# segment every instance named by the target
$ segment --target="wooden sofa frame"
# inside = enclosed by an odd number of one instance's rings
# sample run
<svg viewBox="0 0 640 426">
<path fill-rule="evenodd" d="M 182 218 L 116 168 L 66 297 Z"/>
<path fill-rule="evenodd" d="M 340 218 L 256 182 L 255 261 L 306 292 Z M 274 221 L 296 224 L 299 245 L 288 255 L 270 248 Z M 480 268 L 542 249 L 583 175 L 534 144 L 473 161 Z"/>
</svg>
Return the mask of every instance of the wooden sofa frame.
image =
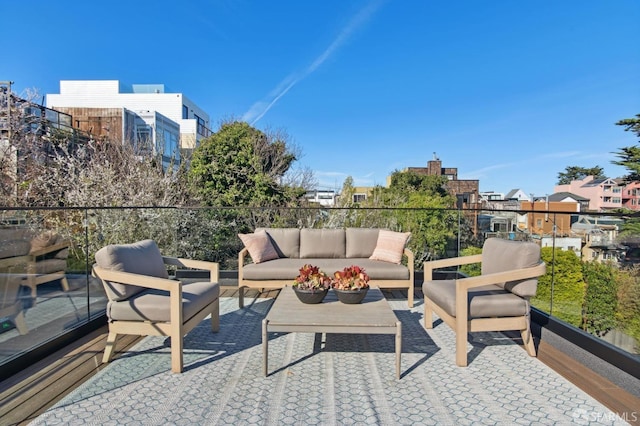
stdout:
<svg viewBox="0 0 640 426">
<path fill-rule="evenodd" d="M 295 277 L 289 279 L 269 280 L 249 280 L 244 278 L 242 267 L 249 253 L 247 248 L 243 248 L 238 255 L 238 276 L 239 298 L 239 307 L 244 308 L 244 301 L 245 289 L 255 289 L 259 291 L 281 289 L 286 285 L 290 285 Z M 407 298 L 408 306 L 412 309 L 414 302 L 414 255 L 412 251 L 405 247 L 402 255 L 406 257 L 407 265 L 409 272 L 409 276 L 408 280 L 377 280 L 371 279 L 369 283 L 382 289 L 400 289 L 407 290 Z"/>
</svg>

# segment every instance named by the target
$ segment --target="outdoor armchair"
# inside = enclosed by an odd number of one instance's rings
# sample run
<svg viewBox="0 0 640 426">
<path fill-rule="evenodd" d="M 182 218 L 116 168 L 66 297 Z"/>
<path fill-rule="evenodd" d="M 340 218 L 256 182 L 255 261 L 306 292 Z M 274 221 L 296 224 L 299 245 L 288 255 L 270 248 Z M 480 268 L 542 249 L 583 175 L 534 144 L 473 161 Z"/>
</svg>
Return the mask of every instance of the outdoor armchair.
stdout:
<svg viewBox="0 0 640 426">
<path fill-rule="evenodd" d="M 485 241 L 481 254 L 425 262 L 423 291 L 424 295 L 424 320 L 425 328 L 429 329 L 433 327 L 433 311 L 456 332 L 456 365 L 467 366 L 467 341 L 468 333 L 482 331 L 505 331 L 516 330 L 520 332 L 527 353 L 531 356 L 537 356 L 530 328 L 530 297 L 535 296 L 537 288 L 537 278 L 545 273 L 546 268 L 540 257 L 540 248 L 536 243 L 505 240 L 497 238 L 490 238 Z M 433 280 L 433 270 L 481 262 L 481 275 L 457 279 Z"/>
<path fill-rule="evenodd" d="M 93 269 L 93 274 L 101 280 L 108 298 L 107 309 L 109 332 L 102 363 L 110 362 L 114 352 L 117 336 L 125 334 L 170 336 L 171 352 L 171 370 L 179 374 L 183 369 L 183 337 L 206 317 L 211 315 L 211 327 L 214 332 L 219 331 L 219 267 L 218 263 L 162 256 L 154 240 L 144 240 L 132 244 L 110 245 L 102 248 L 95 254 L 96 264 Z M 181 269 L 186 268 L 208 270 L 210 274 L 209 281 L 187 283 L 170 279 L 167 270 L 168 264 Z"/>
</svg>

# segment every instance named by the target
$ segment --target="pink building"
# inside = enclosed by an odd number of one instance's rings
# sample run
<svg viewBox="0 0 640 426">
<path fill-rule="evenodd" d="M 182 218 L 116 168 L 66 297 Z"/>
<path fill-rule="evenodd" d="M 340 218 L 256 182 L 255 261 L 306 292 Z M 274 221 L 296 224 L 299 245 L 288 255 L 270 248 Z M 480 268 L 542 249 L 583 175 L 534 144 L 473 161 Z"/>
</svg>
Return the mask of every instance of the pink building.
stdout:
<svg viewBox="0 0 640 426">
<path fill-rule="evenodd" d="M 588 210 L 596 212 L 600 212 L 614 209 L 618 209 L 623 207 L 622 199 L 624 186 L 610 178 L 600 178 L 596 179 L 592 176 L 588 176 L 581 180 L 575 180 L 568 184 L 555 186 L 555 192 L 569 192 L 589 199 L 589 205 Z"/>
<path fill-rule="evenodd" d="M 624 186 L 622 194 L 622 203 L 624 208 L 632 210 L 640 210 L 640 182 L 631 182 Z"/>
</svg>

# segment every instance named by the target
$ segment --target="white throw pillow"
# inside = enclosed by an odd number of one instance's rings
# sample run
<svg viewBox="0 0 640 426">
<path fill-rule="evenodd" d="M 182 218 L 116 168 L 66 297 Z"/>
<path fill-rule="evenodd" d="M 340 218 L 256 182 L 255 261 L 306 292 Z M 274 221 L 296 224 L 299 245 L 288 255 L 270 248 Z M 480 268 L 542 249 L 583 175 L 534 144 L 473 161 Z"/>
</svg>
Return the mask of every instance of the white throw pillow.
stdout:
<svg viewBox="0 0 640 426">
<path fill-rule="evenodd" d="M 378 236 L 376 247 L 370 257 L 373 260 L 379 260 L 399 264 L 401 263 L 402 257 L 406 243 L 408 240 L 411 234 L 410 232 L 403 233 L 386 230 L 380 230 Z"/>
<path fill-rule="evenodd" d="M 270 239 L 266 231 L 262 230 L 251 234 L 237 234 L 247 249 L 254 263 L 259 263 L 279 258 L 279 256 Z"/>
</svg>

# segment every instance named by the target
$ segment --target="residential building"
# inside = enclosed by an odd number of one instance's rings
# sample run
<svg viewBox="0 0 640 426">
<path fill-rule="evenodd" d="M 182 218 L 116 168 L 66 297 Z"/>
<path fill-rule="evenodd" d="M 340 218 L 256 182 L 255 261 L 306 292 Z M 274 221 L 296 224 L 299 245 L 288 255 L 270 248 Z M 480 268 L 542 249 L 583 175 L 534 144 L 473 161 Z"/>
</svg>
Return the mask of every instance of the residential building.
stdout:
<svg viewBox="0 0 640 426">
<path fill-rule="evenodd" d="M 88 108 L 87 115 L 101 110 L 106 111 L 113 109 L 125 109 L 140 117 L 139 123 L 143 122 L 149 129 L 153 129 L 153 123 L 158 123 L 158 117 L 167 128 L 173 127 L 167 124 L 167 119 L 175 122 L 179 128 L 180 140 L 180 147 L 185 154 L 194 149 L 202 139 L 210 135 L 210 120 L 208 114 L 183 94 L 168 91 L 163 84 L 134 84 L 130 86 L 124 84 L 117 80 L 60 80 L 60 94 L 46 94 L 46 107 L 62 110 Z M 92 130 L 96 136 L 113 136 L 111 126 L 93 126 Z M 74 127 L 87 120 L 99 121 L 96 116 L 74 114 Z M 124 128 L 122 135 L 135 134 L 139 131 L 137 127 L 133 129 Z M 155 113 L 161 114 L 149 123 L 148 117 Z"/>
<path fill-rule="evenodd" d="M 531 199 L 523 190 L 519 189 L 512 189 L 506 194 L 504 198 L 507 200 L 527 201 L 531 201 Z"/>
<path fill-rule="evenodd" d="M 600 178 L 596 179 L 591 175 L 579 180 L 575 180 L 568 184 L 556 186 L 554 192 L 568 192 L 589 199 L 588 211 L 599 212 L 622 208 L 623 186 L 614 179 L 608 178 Z"/>
<path fill-rule="evenodd" d="M 474 180 L 458 179 L 458 172 L 457 168 L 444 168 L 440 159 L 434 154 L 433 159 L 427 162 L 427 167 L 409 167 L 403 170 L 405 172 L 413 172 L 418 174 L 422 174 L 434 176 L 445 176 L 448 180 L 446 188 L 449 193 L 457 199 L 457 207 L 462 208 L 476 208 L 479 204 L 479 180 Z"/>
<path fill-rule="evenodd" d="M 541 237 L 541 247 L 549 247 L 567 251 L 573 251 L 580 259 L 582 256 L 582 239 L 578 237 L 563 237 L 559 238 L 547 237 Z"/>
<path fill-rule="evenodd" d="M 306 192 L 305 197 L 308 201 L 319 204 L 324 207 L 331 207 L 335 205 L 337 195 L 334 190 L 312 190 Z"/>
<path fill-rule="evenodd" d="M 123 107 L 106 108 L 58 107 L 59 110 L 73 117 L 73 123 L 76 128 L 91 135 L 98 140 L 103 139 L 110 141 L 122 141 L 122 143 L 131 143 L 141 155 L 146 154 L 161 155 L 164 170 L 171 166 L 177 168 L 182 158 L 180 146 L 180 126 L 175 122 L 157 111 L 147 110 L 140 110 L 135 112 Z"/>
<path fill-rule="evenodd" d="M 525 230 L 531 234 L 540 235 L 569 236 L 571 232 L 572 216 L 580 212 L 580 205 L 578 202 L 564 201 L 551 201 L 545 198 L 543 201 L 522 201 L 520 209 L 524 212 L 518 216 L 518 230 Z"/>
<path fill-rule="evenodd" d="M 625 185 L 622 192 L 622 204 L 624 208 L 632 210 L 640 210 L 640 182 L 631 182 Z"/>
</svg>

